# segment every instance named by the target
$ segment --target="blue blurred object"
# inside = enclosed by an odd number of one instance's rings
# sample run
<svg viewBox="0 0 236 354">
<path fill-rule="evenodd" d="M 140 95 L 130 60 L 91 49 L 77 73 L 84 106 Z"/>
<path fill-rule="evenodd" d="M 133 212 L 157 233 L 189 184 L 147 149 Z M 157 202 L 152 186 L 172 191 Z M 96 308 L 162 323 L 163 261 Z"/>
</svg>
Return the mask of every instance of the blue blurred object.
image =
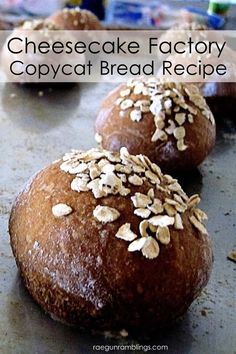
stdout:
<svg viewBox="0 0 236 354">
<path fill-rule="evenodd" d="M 225 22 L 225 18 L 216 14 L 210 14 L 203 10 L 193 7 L 179 8 L 176 6 L 170 6 L 172 2 L 167 2 L 168 5 L 162 1 L 154 0 L 108 0 L 106 12 L 106 24 L 117 24 L 132 27 L 138 27 L 143 28 L 151 27 L 162 28 L 169 28 L 177 22 L 180 21 L 184 12 L 188 13 L 189 17 L 193 21 L 205 24 L 213 29 L 218 29 L 224 26 Z M 175 5 L 177 5 L 176 1 Z"/>
<path fill-rule="evenodd" d="M 155 26 L 158 19 L 161 14 L 159 10 L 165 7 L 164 5 L 161 5 L 159 1 L 151 1 L 145 2 L 141 0 L 109 0 L 107 5 L 106 14 L 106 22 L 109 23 L 123 24 L 125 25 L 129 24 L 131 26 Z"/>
</svg>

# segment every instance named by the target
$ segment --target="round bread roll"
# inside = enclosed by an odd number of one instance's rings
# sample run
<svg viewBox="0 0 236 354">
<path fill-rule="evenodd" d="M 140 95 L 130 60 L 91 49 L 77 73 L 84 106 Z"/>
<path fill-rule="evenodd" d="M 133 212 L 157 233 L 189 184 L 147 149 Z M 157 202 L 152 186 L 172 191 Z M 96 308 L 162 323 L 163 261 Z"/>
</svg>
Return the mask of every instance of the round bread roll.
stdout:
<svg viewBox="0 0 236 354">
<path fill-rule="evenodd" d="M 174 24 L 171 28 L 166 31 L 163 31 L 162 35 L 160 37 L 160 41 L 163 41 L 175 43 L 178 41 L 185 40 L 192 35 L 193 35 L 194 39 L 196 38 L 196 35 L 194 31 L 197 31 L 197 36 L 198 40 L 204 40 L 206 36 L 206 32 L 204 32 L 210 29 L 205 25 L 200 23 L 194 22 L 185 22 L 187 21 L 179 23 L 180 22 L 178 22 Z M 168 56 L 162 54 L 161 57 Z"/>
<path fill-rule="evenodd" d="M 147 79 L 130 80 L 127 84 L 122 84 L 108 95 L 103 102 L 98 114 L 95 126 L 96 132 L 96 140 L 101 143 L 103 148 L 113 151 L 118 151 L 123 146 L 127 147 L 130 153 L 135 154 L 143 153 L 156 163 L 166 172 L 180 172 L 192 169 L 199 165 L 211 151 L 215 143 L 215 138 L 216 132 L 214 119 L 212 114 L 204 99 L 200 93 L 198 87 L 192 84 L 171 83 L 163 82 L 155 78 Z"/>
<path fill-rule="evenodd" d="M 206 229 L 203 224 L 206 214 L 197 207 L 200 200 L 197 194 L 188 198 L 177 181 L 168 175 L 163 175 L 160 168 L 143 155 L 135 156 L 128 153 L 127 149 L 122 148 L 120 153 L 112 153 L 98 148 L 85 152 L 73 151 L 35 175 L 18 196 L 12 209 L 9 225 L 12 249 L 25 284 L 34 299 L 54 318 L 69 324 L 92 329 L 146 329 L 150 331 L 170 324 L 185 312 L 207 283 L 209 278 L 213 259 L 212 250 Z"/>
<path fill-rule="evenodd" d="M 11 38 L 17 37 L 22 38 L 29 34 L 30 41 L 34 42 L 36 46 L 45 40 L 47 43 L 54 42 L 59 40 L 63 43 L 74 40 L 73 32 L 57 32 L 61 29 L 55 24 L 49 20 L 37 19 L 38 20 L 26 21 L 20 26 L 15 28 L 13 32 L 8 37 L 4 44 L 1 54 L 1 61 L 2 67 L 7 78 L 12 82 L 42 85 L 47 85 L 49 81 L 53 85 L 61 86 L 65 87 L 65 85 L 72 85 L 71 78 L 72 77 L 58 74 L 57 79 L 59 82 L 53 82 L 54 78 L 54 74 L 52 70 L 48 73 L 43 75 L 42 74 L 40 80 L 38 75 L 39 66 L 42 66 L 46 64 L 50 67 L 52 64 L 56 69 L 59 64 L 64 65 L 65 63 L 72 65 L 81 64 L 85 64 L 85 55 L 67 57 L 66 54 L 58 56 L 57 54 L 47 54 L 47 60 L 45 60 L 45 55 L 37 52 L 33 54 L 32 47 L 26 55 L 25 51 L 22 48 L 22 43 L 19 41 L 15 41 L 11 46 L 17 54 L 13 54 L 8 48 L 8 43 Z M 37 70 L 34 74 L 28 74 L 26 68 L 28 66 L 33 64 Z M 23 62 L 20 65 L 14 64 L 13 72 L 10 69 L 10 63 L 17 61 L 15 60 Z M 14 72 L 22 72 L 21 76 L 13 73 Z M 34 72 L 31 67 L 29 70 L 30 73 Z"/>
<path fill-rule="evenodd" d="M 52 31 L 61 29 L 52 22 L 48 21 L 47 21 L 44 19 L 35 19 L 31 20 L 28 20 L 24 21 L 22 25 L 15 28 L 16 34 L 18 30 L 32 30 L 30 31 L 39 30 L 44 30 L 46 35 L 46 31 Z"/>
<path fill-rule="evenodd" d="M 59 27 L 62 30 L 103 30 L 104 28 L 97 17 L 91 12 L 87 10 L 83 10 L 78 7 L 70 9 L 66 8 L 62 10 L 60 10 L 51 15 L 46 21 L 48 21 Z"/>
<path fill-rule="evenodd" d="M 15 75 L 10 71 L 10 63 L 12 63 L 16 60 L 19 60 L 25 63 L 25 65 L 32 63 L 32 55 L 26 55 L 24 52 L 20 53 L 22 50 L 21 42 L 17 41 L 13 47 L 15 52 L 19 51 L 20 54 L 14 54 L 8 50 L 8 40 L 15 37 L 22 38 L 26 33 L 23 31 L 30 31 L 31 36 L 31 40 L 35 40 L 36 43 L 37 36 L 35 36 L 33 31 L 41 31 L 41 35 L 43 39 L 48 39 L 48 35 L 49 31 L 58 30 L 58 28 L 53 24 L 42 19 L 36 19 L 34 20 L 28 20 L 23 22 L 20 26 L 16 27 L 13 31 L 7 38 L 2 48 L 1 55 L 1 66 L 5 74 L 9 81 L 21 83 L 35 83 L 38 81 L 38 77 L 30 76 L 27 77 L 25 73 L 21 76 Z M 41 55 L 35 53 L 34 58 L 33 64 L 44 62 L 45 58 Z M 24 66 L 22 65 L 23 70 L 25 70 Z"/>
<path fill-rule="evenodd" d="M 209 27 L 204 23 L 202 23 L 194 21 L 186 21 L 182 22 L 178 22 L 173 25 L 167 32 L 174 30 L 198 31 L 202 31 L 209 30 Z"/>
<path fill-rule="evenodd" d="M 175 55 L 176 53 L 173 47 L 178 41 L 186 43 L 190 37 L 194 42 L 194 40 L 201 41 L 199 40 L 207 41 L 210 37 L 209 32 L 205 32 L 210 29 L 206 25 L 196 22 L 189 22 L 185 21 L 183 22 L 178 22 L 173 25 L 169 30 L 163 31 L 159 39 L 159 42 L 165 42 L 169 43 L 170 42 L 172 46 L 171 53 L 163 53 L 158 49 L 156 50 L 157 56 L 161 63 L 164 59 L 169 57 L 170 54 Z"/>
<path fill-rule="evenodd" d="M 234 111 L 234 102 L 236 95 L 236 86 L 233 79 L 235 76 L 235 53 L 229 46 L 225 46 L 224 50 L 222 54 L 221 62 L 227 64 L 228 80 L 229 82 L 206 82 L 202 83 L 200 79 L 198 85 L 201 93 L 205 98 L 215 118 L 233 117 Z M 163 32 L 163 34 L 160 38 L 160 41 L 165 41 L 170 42 L 173 44 L 181 40 L 185 41 L 191 34 L 192 39 L 196 41 L 200 40 L 205 42 L 210 41 L 215 41 L 222 44 L 226 39 L 224 35 L 219 31 L 208 31 L 211 29 L 204 24 L 195 22 L 184 22 L 182 23 L 177 23 L 167 31 Z M 195 53 L 189 53 L 179 58 L 173 50 L 170 57 L 157 51 L 157 55 L 159 59 L 164 60 L 164 58 L 168 58 L 173 64 L 174 60 L 177 64 L 189 61 L 190 63 L 197 62 L 198 55 Z M 201 57 L 201 62 L 210 63 L 216 66 L 219 64 L 219 59 L 214 55 L 212 55 L 209 60 L 209 56 Z M 228 37 L 228 39 L 230 44 L 232 43 Z M 214 77 L 210 80 L 214 81 Z"/>
<path fill-rule="evenodd" d="M 211 109 L 216 119 L 233 118 L 234 116 L 234 105 L 236 97 L 236 84 L 233 82 L 210 82 L 206 83 L 200 84 L 200 90 L 202 94 L 205 98 L 207 103 Z"/>
</svg>

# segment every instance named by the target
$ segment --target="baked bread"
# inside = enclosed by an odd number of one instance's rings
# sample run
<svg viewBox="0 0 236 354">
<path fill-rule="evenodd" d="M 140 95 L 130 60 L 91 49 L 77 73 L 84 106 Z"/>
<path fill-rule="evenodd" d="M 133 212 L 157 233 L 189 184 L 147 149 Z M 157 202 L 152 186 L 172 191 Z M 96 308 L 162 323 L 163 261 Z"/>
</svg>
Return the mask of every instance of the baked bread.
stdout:
<svg viewBox="0 0 236 354">
<path fill-rule="evenodd" d="M 236 82 L 208 82 L 206 83 L 200 84 L 200 90 L 216 119 L 234 118 L 234 107 L 236 96 Z"/>
<path fill-rule="evenodd" d="M 103 30 L 104 28 L 98 18 L 91 12 L 87 10 L 83 10 L 78 7 L 71 9 L 67 8 L 58 11 L 51 15 L 46 21 L 48 21 L 58 27 L 62 30 Z"/>
<path fill-rule="evenodd" d="M 25 31 L 29 31 L 31 41 L 37 44 L 44 41 L 48 43 L 55 42 L 59 40 L 63 43 L 74 40 L 73 32 L 65 31 L 63 33 L 59 32 L 60 28 L 50 21 L 42 19 L 38 19 L 34 20 L 27 20 L 20 26 L 15 28 L 4 43 L 1 54 L 1 62 L 5 75 L 8 77 L 9 81 L 21 83 L 48 85 L 48 82 L 51 82 L 51 85 L 63 86 L 72 84 L 70 76 L 60 75 L 60 69 L 57 78 L 58 82 L 54 79 L 54 75 L 51 69 L 48 74 L 41 75 L 39 80 L 39 67 L 45 65 L 45 56 L 38 51 L 32 55 L 29 48 L 29 54 L 27 54 L 22 50 L 22 43 L 18 41 L 14 41 L 13 47 L 15 52 L 19 51 L 19 54 L 13 54 L 9 51 L 7 43 L 10 38 L 19 37 L 25 37 Z M 71 56 L 70 58 L 66 58 L 66 54 L 58 56 L 57 54 L 48 54 L 46 62 L 48 66 L 53 65 L 55 69 L 59 64 L 64 65 L 65 63 L 72 64 L 85 64 L 85 55 L 80 53 L 80 56 Z M 13 72 L 22 72 L 22 75 L 13 74 L 10 70 L 10 64 L 17 60 L 22 62 L 19 67 L 14 63 Z M 27 73 L 27 66 L 32 64 L 36 66 L 37 71 L 31 75 Z M 34 71 L 30 67 L 29 72 Z M 41 71 L 45 73 L 45 69 Z"/>
<path fill-rule="evenodd" d="M 220 119 L 228 117 L 233 117 L 234 113 L 234 103 L 236 96 L 236 85 L 233 81 L 233 77 L 235 76 L 235 53 L 229 46 L 225 46 L 221 59 L 223 63 L 228 65 L 227 72 L 228 70 L 228 78 L 230 82 L 205 82 L 203 83 L 199 81 L 198 85 L 201 93 L 204 97 L 212 112 L 215 118 Z M 182 23 L 177 23 L 160 37 L 160 42 L 165 41 L 175 43 L 181 40 L 185 41 L 187 36 L 191 36 L 193 40 L 211 41 L 216 41 L 219 43 L 225 42 L 226 38 L 220 31 L 208 31 L 211 29 L 204 24 L 193 22 L 184 22 Z M 172 62 L 184 64 L 188 61 L 193 63 L 197 61 L 198 57 L 197 54 L 189 53 L 187 55 L 180 57 L 175 55 L 174 50 L 171 56 L 161 54 L 158 50 L 157 54 L 159 59 L 163 60 L 166 58 Z M 202 63 L 206 60 L 206 64 L 210 62 L 213 65 L 217 66 L 219 63 L 219 59 L 213 55 L 209 59 L 208 55 L 205 59 L 202 55 L 201 58 Z M 229 42 L 232 46 L 232 41 L 228 38 Z"/>
<path fill-rule="evenodd" d="M 157 57 L 159 60 L 159 64 L 162 64 L 162 61 L 169 57 L 169 55 L 173 56 L 176 52 L 173 48 L 174 44 L 180 41 L 186 43 L 190 37 L 191 37 L 194 42 L 195 40 L 200 41 L 200 40 L 204 41 L 208 40 L 210 36 L 209 32 L 205 32 L 210 29 L 206 25 L 193 21 L 189 22 L 185 21 L 183 22 L 179 22 L 175 23 L 172 27 L 167 30 L 162 32 L 159 39 L 159 43 L 166 42 L 173 44 L 172 45 L 171 53 L 167 53 L 165 54 L 159 50 L 156 51 Z M 186 55 L 183 55 L 177 58 L 183 59 Z M 215 36 L 212 37 L 215 39 Z"/>
<path fill-rule="evenodd" d="M 52 22 L 48 21 L 47 21 L 44 19 L 34 19 L 32 20 L 27 20 L 22 23 L 22 25 L 15 28 L 15 31 L 22 30 L 30 30 L 32 31 L 37 30 L 41 30 L 45 31 L 45 35 L 47 31 L 52 31 L 61 29 Z"/>
<path fill-rule="evenodd" d="M 160 166 L 164 172 L 180 172 L 192 169 L 198 166 L 206 157 L 212 149 L 215 143 L 215 134 L 216 134 L 214 118 L 204 99 L 200 93 L 198 87 L 192 84 L 171 83 L 163 82 L 155 78 L 147 79 L 130 80 L 127 84 L 123 84 L 118 87 L 107 96 L 103 102 L 97 116 L 95 127 L 97 141 L 100 142 L 103 148 L 113 151 L 118 151 L 123 146 L 127 147 L 130 153 L 135 154 L 143 153 Z"/>
<path fill-rule="evenodd" d="M 202 31 L 209 30 L 209 28 L 206 24 L 194 21 L 185 21 L 183 22 L 178 22 L 173 25 L 167 32 L 174 30 L 189 31 Z"/>
<path fill-rule="evenodd" d="M 26 286 L 33 297 L 45 311 L 61 321 L 84 328 L 103 329 L 142 329 L 150 331 L 170 324 L 185 311 L 207 283 L 211 271 L 213 255 L 207 232 L 202 222 L 207 216 L 197 206 L 200 200 L 197 194 L 188 198 L 177 181 L 168 175 L 163 175 L 159 167 L 142 155 L 136 156 L 130 155 L 124 147 L 119 153 L 113 153 L 100 149 L 93 149 L 86 152 L 73 151 L 35 175 L 18 196 L 12 208 L 9 225 L 11 244 L 16 261 Z"/>
<path fill-rule="evenodd" d="M 41 31 L 42 38 L 48 39 L 48 32 L 52 30 L 57 30 L 58 28 L 54 26 L 54 24 L 47 22 L 47 23 L 42 19 L 36 19 L 34 20 L 27 20 L 15 28 L 14 28 L 13 32 L 9 35 L 4 44 L 1 51 L 1 65 L 5 75 L 9 80 L 13 82 L 28 83 L 35 83 L 38 81 L 37 77 L 32 75 L 28 77 L 25 73 L 21 76 L 14 75 L 10 70 L 10 63 L 12 63 L 16 60 L 19 60 L 26 64 L 32 64 L 32 57 L 23 53 L 15 55 L 10 52 L 7 45 L 9 39 L 16 37 L 23 37 L 23 31 L 27 30 L 32 31 L 31 36 L 31 40 L 35 39 L 33 31 Z M 34 64 L 44 62 L 45 58 L 38 54 L 34 54 Z M 18 41 L 14 43 L 14 50 L 20 52 L 22 49 L 21 43 Z M 25 70 L 24 66 L 22 64 L 22 69 Z"/>
</svg>

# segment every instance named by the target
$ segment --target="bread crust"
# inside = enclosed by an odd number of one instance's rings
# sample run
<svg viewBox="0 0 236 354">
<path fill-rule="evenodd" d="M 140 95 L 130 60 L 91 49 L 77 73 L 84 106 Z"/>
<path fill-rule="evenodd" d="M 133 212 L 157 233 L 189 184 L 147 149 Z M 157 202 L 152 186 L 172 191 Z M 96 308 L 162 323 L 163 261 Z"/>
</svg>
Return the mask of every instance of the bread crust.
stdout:
<svg viewBox="0 0 236 354">
<path fill-rule="evenodd" d="M 164 172 L 171 173 L 187 171 L 197 167 L 206 157 L 210 153 L 214 146 L 216 133 L 215 126 L 207 119 L 203 115 L 199 109 L 193 124 L 187 122 L 185 125 L 186 134 L 185 139 L 185 144 L 189 147 L 184 151 L 179 151 L 176 146 L 176 141 L 173 136 L 169 136 L 167 141 L 159 141 L 152 142 L 151 139 L 155 131 L 155 123 L 151 112 L 143 113 L 143 118 L 138 122 L 132 121 L 129 116 L 131 109 L 127 110 L 127 114 L 123 117 L 120 117 L 120 110 L 116 102 L 119 97 L 119 93 L 127 87 L 123 84 L 111 92 L 103 101 L 97 116 L 95 127 L 96 132 L 102 137 L 102 147 L 112 151 L 118 151 L 123 146 L 127 147 L 131 154 L 143 154 L 149 157 L 153 161 L 159 165 Z M 131 99 L 134 98 L 136 100 L 147 98 L 142 95 L 131 95 Z M 173 111 L 169 119 L 173 120 Z"/>
<path fill-rule="evenodd" d="M 59 10 L 46 19 L 51 23 L 52 23 L 58 27 L 62 30 L 103 30 L 104 28 L 100 22 L 96 15 L 95 15 L 91 12 L 87 10 L 84 10 L 77 8 L 73 9 L 69 9 Z"/>
<path fill-rule="evenodd" d="M 234 118 L 234 113 L 235 107 L 234 109 L 236 94 L 236 87 L 235 83 L 231 82 L 232 83 L 226 82 L 208 82 L 210 83 L 205 83 L 200 86 L 200 89 L 216 119 Z"/>
<path fill-rule="evenodd" d="M 171 229 L 171 241 L 167 246 L 161 245 L 160 255 L 154 259 L 147 259 L 138 252 L 127 252 L 127 242 L 114 236 L 120 226 L 126 222 L 130 222 L 134 231 L 138 233 L 138 218 L 133 212 L 133 208 L 130 198 L 116 195 L 109 196 L 101 199 L 95 199 L 91 191 L 78 193 L 72 190 L 70 186 L 73 176 L 62 171 L 59 162 L 49 166 L 34 176 L 16 199 L 10 216 L 9 229 L 12 249 L 25 284 L 31 294 L 44 310 L 61 321 L 84 328 L 115 329 L 127 328 L 149 330 L 168 325 L 185 312 L 194 299 L 198 296 L 209 279 L 213 258 L 211 246 L 208 236 L 200 232 L 190 223 L 188 209 L 183 215 L 184 230 Z M 100 203 L 117 209 L 122 216 L 112 223 L 100 224 L 93 216 L 93 209 Z M 73 213 L 64 218 L 55 218 L 52 213 L 52 206 L 58 203 L 66 203 L 72 207 Z M 130 186 L 133 194 L 136 190 L 146 193 L 151 184 L 147 182 L 140 187 Z M 164 198 L 163 192 L 158 191 L 158 198 Z"/>
</svg>

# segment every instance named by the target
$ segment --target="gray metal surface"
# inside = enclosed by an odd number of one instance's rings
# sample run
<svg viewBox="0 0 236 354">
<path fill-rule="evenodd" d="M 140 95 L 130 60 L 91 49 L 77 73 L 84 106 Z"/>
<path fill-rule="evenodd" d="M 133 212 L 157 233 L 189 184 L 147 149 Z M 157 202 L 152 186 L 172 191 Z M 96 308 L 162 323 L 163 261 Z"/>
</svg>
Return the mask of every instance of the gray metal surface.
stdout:
<svg viewBox="0 0 236 354">
<path fill-rule="evenodd" d="M 20 187 L 34 172 L 56 159 L 71 148 L 87 149 L 94 145 L 93 132 L 95 113 L 101 100 L 112 86 L 108 84 L 90 84 L 50 90 L 45 88 L 43 97 L 38 95 L 39 88 L 35 89 L 8 84 L 0 86 L 0 260 L 0 354 L 57 353 L 92 353 L 93 344 L 121 345 L 136 344 L 146 345 L 157 344 L 169 345 L 167 353 L 180 354 L 234 354 L 236 349 L 235 330 L 236 325 L 235 310 L 235 264 L 226 259 L 228 252 L 236 247 L 235 235 L 236 231 L 236 121 L 225 120 L 223 124 L 219 124 L 216 149 L 199 170 L 185 178 L 184 184 L 188 193 L 199 192 L 202 198 L 201 206 L 209 215 L 208 229 L 214 245 L 215 261 L 211 280 L 206 290 L 192 306 L 181 322 L 171 329 L 166 330 L 162 333 L 158 332 L 154 338 L 144 338 L 138 335 L 123 339 L 109 338 L 99 335 L 84 334 L 53 321 L 34 303 L 23 286 L 18 274 L 9 244 L 7 225 L 11 204 Z M 113 350 L 112 353 L 143 353 L 144 351 Z"/>
</svg>

